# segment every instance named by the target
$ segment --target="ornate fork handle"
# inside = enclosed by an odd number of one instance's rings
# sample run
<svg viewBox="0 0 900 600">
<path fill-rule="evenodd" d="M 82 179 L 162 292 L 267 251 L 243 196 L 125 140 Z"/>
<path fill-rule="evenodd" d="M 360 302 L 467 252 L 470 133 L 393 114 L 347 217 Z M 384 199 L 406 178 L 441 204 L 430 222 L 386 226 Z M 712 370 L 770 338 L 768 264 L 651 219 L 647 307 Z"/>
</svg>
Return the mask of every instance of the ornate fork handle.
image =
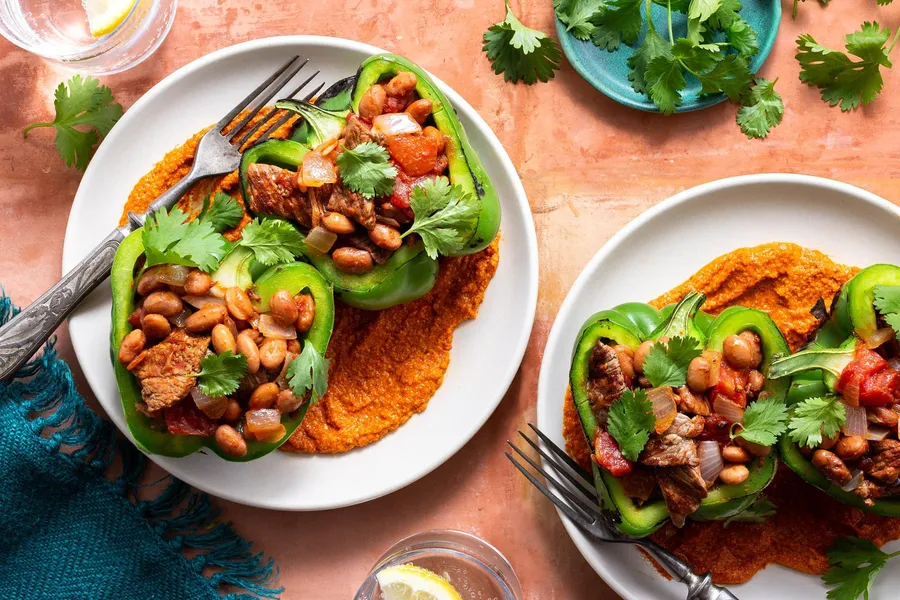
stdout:
<svg viewBox="0 0 900 600">
<path fill-rule="evenodd" d="M 688 586 L 687 600 L 739 600 L 730 591 L 712 583 L 711 575 L 707 573 L 700 575 L 695 574 L 688 565 L 674 555 L 658 545 L 648 540 L 642 540 L 635 542 L 645 550 L 658 562 L 675 577 Z"/>
</svg>

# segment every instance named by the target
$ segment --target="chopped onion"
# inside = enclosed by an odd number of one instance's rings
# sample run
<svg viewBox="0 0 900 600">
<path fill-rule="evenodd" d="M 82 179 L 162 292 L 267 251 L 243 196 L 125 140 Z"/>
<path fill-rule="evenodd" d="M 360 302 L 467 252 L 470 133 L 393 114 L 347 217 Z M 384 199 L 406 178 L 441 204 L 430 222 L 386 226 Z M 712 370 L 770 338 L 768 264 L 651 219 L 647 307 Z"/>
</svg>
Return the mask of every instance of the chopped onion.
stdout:
<svg viewBox="0 0 900 600">
<path fill-rule="evenodd" d="M 864 407 L 856 406 L 845 406 L 846 418 L 845 423 L 841 430 L 844 435 L 865 437 L 867 433 L 868 429 L 866 410 Z"/>
<path fill-rule="evenodd" d="M 880 425 L 872 424 L 868 428 L 866 439 L 872 441 L 881 441 L 885 439 L 892 431 L 891 429 Z"/>
<path fill-rule="evenodd" d="M 320 153 L 315 151 L 311 151 L 304 156 L 301 170 L 303 186 L 312 187 L 321 187 L 326 184 L 335 183 L 337 180 L 337 174 L 333 163 L 328 160 Z"/>
<path fill-rule="evenodd" d="M 394 136 L 404 134 L 415 134 L 421 132 L 422 128 L 412 116 L 405 112 L 403 113 L 389 113 L 376 116 L 373 120 L 373 132 L 382 134 L 386 136 Z"/>
<path fill-rule="evenodd" d="M 191 391 L 191 395 L 194 401 L 195 405 L 211 419 L 218 419 L 223 415 L 227 407 L 228 401 L 227 397 L 222 397 L 212 398 L 203 393 L 197 385 Z"/>
<path fill-rule="evenodd" d="M 841 393 L 842 394 L 843 402 L 847 405 L 853 407 L 859 407 L 859 401 L 860 385 L 859 378 L 854 377 L 845 385 Z"/>
<path fill-rule="evenodd" d="M 698 442 L 698 450 L 700 461 L 700 469 L 702 477 L 707 481 L 711 482 L 717 479 L 724 466 L 718 442 L 711 440 Z"/>
<path fill-rule="evenodd" d="M 144 276 L 152 276 L 158 281 L 167 284 L 177 286 L 182 286 L 185 282 L 187 277 L 191 270 L 190 267 L 174 264 L 168 264 L 152 267 L 145 272 Z"/>
<path fill-rule="evenodd" d="M 891 341 L 894 337 L 893 329 L 889 327 L 885 327 L 877 330 L 866 339 L 866 346 L 870 349 L 875 349 L 887 342 Z"/>
<path fill-rule="evenodd" d="M 864 473 L 859 469 L 853 471 L 851 478 L 846 485 L 841 486 L 842 489 L 847 492 L 851 492 L 855 490 L 862 482 L 864 477 Z"/>
<path fill-rule="evenodd" d="M 283 363 L 282 370 L 274 381 L 279 387 L 284 388 L 288 387 L 287 382 L 287 372 L 289 367 L 291 363 L 297 356 L 295 353 L 288 351 L 286 353 L 285 359 Z"/>
<path fill-rule="evenodd" d="M 734 423 L 739 423 L 743 421 L 744 411 L 739 405 L 720 394 L 715 394 L 713 405 L 713 411 L 722 417 Z"/>
<path fill-rule="evenodd" d="M 184 328 L 186 323 L 187 318 L 190 316 L 191 312 L 185 308 L 177 314 L 169 318 L 170 322 L 174 325 L 179 328 Z"/>
<path fill-rule="evenodd" d="M 286 429 L 284 425 L 278 425 L 280 426 L 270 433 L 267 434 L 257 435 L 257 440 L 262 442 L 271 443 L 277 442 L 281 440 L 286 434 Z"/>
<path fill-rule="evenodd" d="M 893 357 L 889 359 L 888 360 L 888 366 L 896 370 L 900 370 L 900 357 Z"/>
<path fill-rule="evenodd" d="M 248 431 L 259 438 L 260 436 L 264 437 L 278 431 L 281 426 L 281 413 L 276 409 L 255 409 L 247 411 L 246 416 L 246 427 Z"/>
<path fill-rule="evenodd" d="M 297 339 L 297 335 L 296 328 L 292 325 L 284 326 L 269 313 L 260 315 L 258 326 L 258 330 L 267 338 L 286 339 L 284 340 Z"/>
<path fill-rule="evenodd" d="M 672 424 L 677 413 L 677 409 L 674 399 L 674 395 L 670 387 L 660 387 L 648 390 L 647 396 L 653 407 L 654 415 L 656 419 L 655 426 L 655 431 L 660 434 L 667 430 Z"/>
<path fill-rule="evenodd" d="M 337 235 L 329 230 L 321 226 L 315 226 L 309 233 L 305 239 L 305 243 L 310 247 L 324 254 L 329 252 L 337 239 Z"/>
<path fill-rule="evenodd" d="M 208 305 L 220 305 L 224 307 L 225 303 L 224 299 L 208 295 L 200 296 L 186 295 L 181 298 L 195 308 L 200 309 Z"/>
</svg>

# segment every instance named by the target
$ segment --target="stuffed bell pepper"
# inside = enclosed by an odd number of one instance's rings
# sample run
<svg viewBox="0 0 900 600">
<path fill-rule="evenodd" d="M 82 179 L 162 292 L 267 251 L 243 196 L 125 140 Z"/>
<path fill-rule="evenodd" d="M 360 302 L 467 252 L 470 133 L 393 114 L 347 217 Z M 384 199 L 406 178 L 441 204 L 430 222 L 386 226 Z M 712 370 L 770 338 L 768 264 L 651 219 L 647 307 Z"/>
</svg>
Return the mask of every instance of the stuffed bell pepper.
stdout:
<svg viewBox="0 0 900 600">
<path fill-rule="evenodd" d="M 279 101 L 275 106 L 298 113 L 302 118 L 290 139 L 266 141 L 245 151 L 240 169 L 240 182 L 245 206 L 251 213 L 278 216 L 296 222 L 306 234 L 303 255 L 316 267 L 346 304 L 367 309 L 382 309 L 421 297 L 432 288 L 439 270 L 438 257 L 474 253 L 487 247 L 499 232 L 500 202 L 483 166 L 446 96 L 422 69 L 400 57 L 384 53 L 365 60 L 356 76 L 335 84 L 314 104 L 292 100 Z"/>
<path fill-rule="evenodd" d="M 897 335 L 900 324 L 900 266 L 874 265 L 861 271 L 843 287 L 833 302 L 831 313 L 810 346 L 793 355 L 774 361 L 769 377 L 794 378 L 789 399 L 792 412 L 787 433 L 780 442 L 780 451 L 785 463 L 804 479 L 844 503 L 883 515 L 900 516 L 900 440 L 897 435 L 900 416 L 900 346 Z"/>
<path fill-rule="evenodd" d="M 243 217 L 237 202 L 221 194 L 213 205 L 192 221 L 178 208 L 149 217 L 145 226 L 128 236 L 119 247 L 112 270 L 113 314 L 112 344 L 114 369 L 129 430 L 139 448 L 149 453 L 178 457 L 209 449 L 229 461 L 247 461 L 261 457 L 285 442 L 303 419 L 310 405 L 326 393 L 328 361 L 324 358 L 335 318 L 332 287 L 310 264 L 292 261 L 291 249 L 302 236 L 289 222 L 271 218 L 246 225 L 238 242 L 229 242 L 219 232 L 234 226 Z M 278 240 L 278 247 L 273 249 L 267 240 Z"/>
<path fill-rule="evenodd" d="M 688 516 L 697 519 L 723 519 L 744 510 L 773 479 L 777 463 L 772 448 L 784 426 L 787 383 L 766 377 L 773 356 L 788 353 L 788 346 L 774 322 L 763 311 L 731 306 L 714 319 L 700 310 L 706 296 L 691 292 L 675 305 L 659 311 L 647 304 L 629 303 L 593 315 L 583 327 L 577 340 L 570 375 L 570 388 L 592 455 L 592 466 L 598 495 L 604 507 L 619 513 L 621 531 L 636 537 L 651 534 L 669 518 L 680 528 Z"/>
</svg>

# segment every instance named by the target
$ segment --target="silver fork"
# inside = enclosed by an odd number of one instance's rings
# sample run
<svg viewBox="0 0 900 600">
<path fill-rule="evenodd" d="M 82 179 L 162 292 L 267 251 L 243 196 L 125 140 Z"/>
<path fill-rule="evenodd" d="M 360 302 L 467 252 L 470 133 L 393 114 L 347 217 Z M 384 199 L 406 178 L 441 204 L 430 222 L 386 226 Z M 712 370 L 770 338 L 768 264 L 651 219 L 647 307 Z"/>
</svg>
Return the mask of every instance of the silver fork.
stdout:
<svg viewBox="0 0 900 600">
<path fill-rule="evenodd" d="M 585 471 L 560 448 L 535 426 L 528 424 L 543 444 L 537 443 L 519 430 L 519 434 L 550 469 L 545 469 L 512 442 L 506 441 L 517 455 L 538 472 L 551 484 L 552 490 L 531 473 L 516 457 L 507 452 L 506 456 L 529 481 L 573 522 L 592 538 L 604 542 L 618 544 L 632 544 L 641 547 L 678 580 L 688 586 L 687 600 L 738 600 L 729 590 L 712 583 L 710 573 L 696 575 L 686 563 L 651 540 L 644 538 L 630 538 L 620 532 L 610 516 L 597 505 L 591 474 Z"/>
<path fill-rule="evenodd" d="M 279 111 L 273 107 L 269 109 L 257 123 L 238 138 L 238 135 L 308 62 L 296 55 L 262 83 L 213 126 L 200 140 L 190 172 L 173 186 L 152 202 L 145 213 L 137 214 L 129 212 L 127 224 L 115 229 L 77 265 L 52 287 L 0 329 L 0 381 L 11 378 L 41 346 L 62 322 L 89 293 L 108 277 L 116 251 L 122 240 L 135 230 L 143 226 L 146 218 L 161 209 L 169 209 L 200 179 L 230 173 L 239 167 L 241 158 L 240 148 Z M 268 127 L 259 138 L 262 142 L 289 119 L 290 115 L 284 115 Z M 286 96 L 293 97 L 306 87 L 320 73 L 317 71 Z M 303 100 L 308 101 L 323 88 L 324 82 L 304 96 Z M 247 114 L 236 121 L 237 116 L 247 110 Z"/>
</svg>

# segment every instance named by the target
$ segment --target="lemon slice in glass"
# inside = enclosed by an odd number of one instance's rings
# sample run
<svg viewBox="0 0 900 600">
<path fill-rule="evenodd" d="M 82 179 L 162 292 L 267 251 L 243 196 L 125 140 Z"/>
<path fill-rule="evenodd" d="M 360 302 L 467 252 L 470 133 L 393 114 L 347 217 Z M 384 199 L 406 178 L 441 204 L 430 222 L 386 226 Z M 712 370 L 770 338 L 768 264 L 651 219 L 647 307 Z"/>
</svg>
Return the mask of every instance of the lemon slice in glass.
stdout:
<svg viewBox="0 0 900 600">
<path fill-rule="evenodd" d="M 83 6 L 86 12 L 90 32 L 93 37 L 99 38 L 113 32 L 127 17 L 136 3 L 136 0 L 83 0 Z"/>
<path fill-rule="evenodd" d="M 461 596 L 450 584 L 447 580 L 426 569 L 408 564 L 385 568 L 376 575 L 384 600 L 462 600 Z"/>
</svg>

